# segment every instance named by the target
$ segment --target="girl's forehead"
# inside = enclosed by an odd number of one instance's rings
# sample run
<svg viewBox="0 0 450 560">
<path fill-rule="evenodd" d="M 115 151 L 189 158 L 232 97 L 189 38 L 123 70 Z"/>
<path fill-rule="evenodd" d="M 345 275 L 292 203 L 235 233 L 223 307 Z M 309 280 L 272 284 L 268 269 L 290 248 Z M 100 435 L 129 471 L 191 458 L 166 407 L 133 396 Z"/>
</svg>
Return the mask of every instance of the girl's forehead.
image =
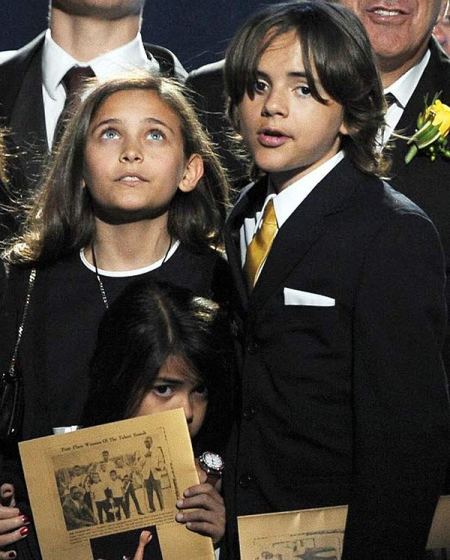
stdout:
<svg viewBox="0 0 450 560">
<path fill-rule="evenodd" d="M 196 383 L 201 380 L 201 376 L 197 370 L 182 356 L 173 354 L 168 356 L 158 373 L 158 378 L 165 378 L 178 379 L 181 381 L 189 381 L 192 383 Z"/>
</svg>

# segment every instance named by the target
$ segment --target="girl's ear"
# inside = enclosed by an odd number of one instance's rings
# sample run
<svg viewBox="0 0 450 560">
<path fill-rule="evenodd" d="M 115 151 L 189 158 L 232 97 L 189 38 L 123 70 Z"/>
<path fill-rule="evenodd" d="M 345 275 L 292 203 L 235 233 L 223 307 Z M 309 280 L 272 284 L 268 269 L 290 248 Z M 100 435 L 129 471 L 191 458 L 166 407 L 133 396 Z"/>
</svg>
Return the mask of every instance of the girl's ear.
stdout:
<svg viewBox="0 0 450 560">
<path fill-rule="evenodd" d="M 195 189 L 198 183 L 203 176 L 204 172 L 204 166 L 202 157 L 198 154 L 192 154 L 189 158 L 186 164 L 183 176 L 178 186 L 181 191 L 185 192 L 189 192 Z"/>
</svg>

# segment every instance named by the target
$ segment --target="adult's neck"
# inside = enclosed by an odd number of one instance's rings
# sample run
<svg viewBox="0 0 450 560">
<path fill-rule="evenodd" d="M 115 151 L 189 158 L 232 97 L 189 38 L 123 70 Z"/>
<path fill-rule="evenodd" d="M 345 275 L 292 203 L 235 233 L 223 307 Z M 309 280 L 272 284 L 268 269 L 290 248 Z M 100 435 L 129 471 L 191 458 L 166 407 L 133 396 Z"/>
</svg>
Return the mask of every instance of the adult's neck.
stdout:
<svg viewBox="0 0 450 560">
<path fill-rule="evenodd" d="M 377 63 L 384 90 L 385 89 L 390 86 L 413 67 L 421 61 L 428 47 L 428 42 L 426 42 L 413 54 L 415 55 L 407 58 L 397 57 L 399 58 L 377 56 Z"/>
<path fill-rule="evenodd" d="M 167 218 L 163 216 L 157 219 L 144 220 L 137 222 L 118 225 L 111 225 L 96 218 L 96 231 L 94 243 L 97 266 L 103 270 L 114 271 L 123 271 L 139 269 L 148 266 L 164 257 L 168 251 L 171 241 L 167 228 Z M 92 246 L 85 248 L 85 257 L 93 264 Z"/>
<path fill-rule="evenodd" d="M 135 38 L 140 29 L 141 18 L 137 15 L 131 15 L 120 19 L 110 20 L 104 20 L 83 16 L 74 16 L 56 8 L 52 8 L 50 18 L 50 27 L 53 40 L 75 59 L 81 62 L 86 62 L 96 57 L 126 44 Z"/>
</svg>

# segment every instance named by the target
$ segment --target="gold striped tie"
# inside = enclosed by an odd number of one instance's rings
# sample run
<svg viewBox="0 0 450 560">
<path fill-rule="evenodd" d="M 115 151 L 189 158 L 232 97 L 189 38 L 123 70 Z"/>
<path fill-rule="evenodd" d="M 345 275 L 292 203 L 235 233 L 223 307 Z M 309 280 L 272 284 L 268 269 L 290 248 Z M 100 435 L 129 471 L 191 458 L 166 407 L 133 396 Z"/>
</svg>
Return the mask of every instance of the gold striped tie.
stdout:
<svg viewBox="0 0 450 560">
<path fill-rule="evenodd" d="M 274 239 L 277 233 L 278 228 L 275 211 L 273 203 L 273 198 L 266 205 L 262 219 L 261 226 L 252 239 L 247 249 L 245 264 L 244 269 L 249 288 L 252 289 L 259 276 L 260 271 L 266 260 Z"/>
</svg>

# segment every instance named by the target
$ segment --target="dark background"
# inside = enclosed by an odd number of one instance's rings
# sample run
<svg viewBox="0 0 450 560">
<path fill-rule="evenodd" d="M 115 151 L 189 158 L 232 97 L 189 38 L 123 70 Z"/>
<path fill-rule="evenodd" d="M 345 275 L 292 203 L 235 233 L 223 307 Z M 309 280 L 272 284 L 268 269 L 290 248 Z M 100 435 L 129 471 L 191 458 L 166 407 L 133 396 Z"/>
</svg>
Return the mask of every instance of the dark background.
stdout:
<svg viewBox="0 0 450 560">
<path fill-rule="evenodd" d="M 171 49 L 179 58 L 188 71 L 210 62 L 221 58 L 230 38 L 243 20 L 257 8 L 275 2 L 271 0 L 147 0 L 142 31 L 144 41 L 161 45 Z M 48 0 L 0 0 L 0 50 L 18 49 L 47 27 Z"/>
</svg>

